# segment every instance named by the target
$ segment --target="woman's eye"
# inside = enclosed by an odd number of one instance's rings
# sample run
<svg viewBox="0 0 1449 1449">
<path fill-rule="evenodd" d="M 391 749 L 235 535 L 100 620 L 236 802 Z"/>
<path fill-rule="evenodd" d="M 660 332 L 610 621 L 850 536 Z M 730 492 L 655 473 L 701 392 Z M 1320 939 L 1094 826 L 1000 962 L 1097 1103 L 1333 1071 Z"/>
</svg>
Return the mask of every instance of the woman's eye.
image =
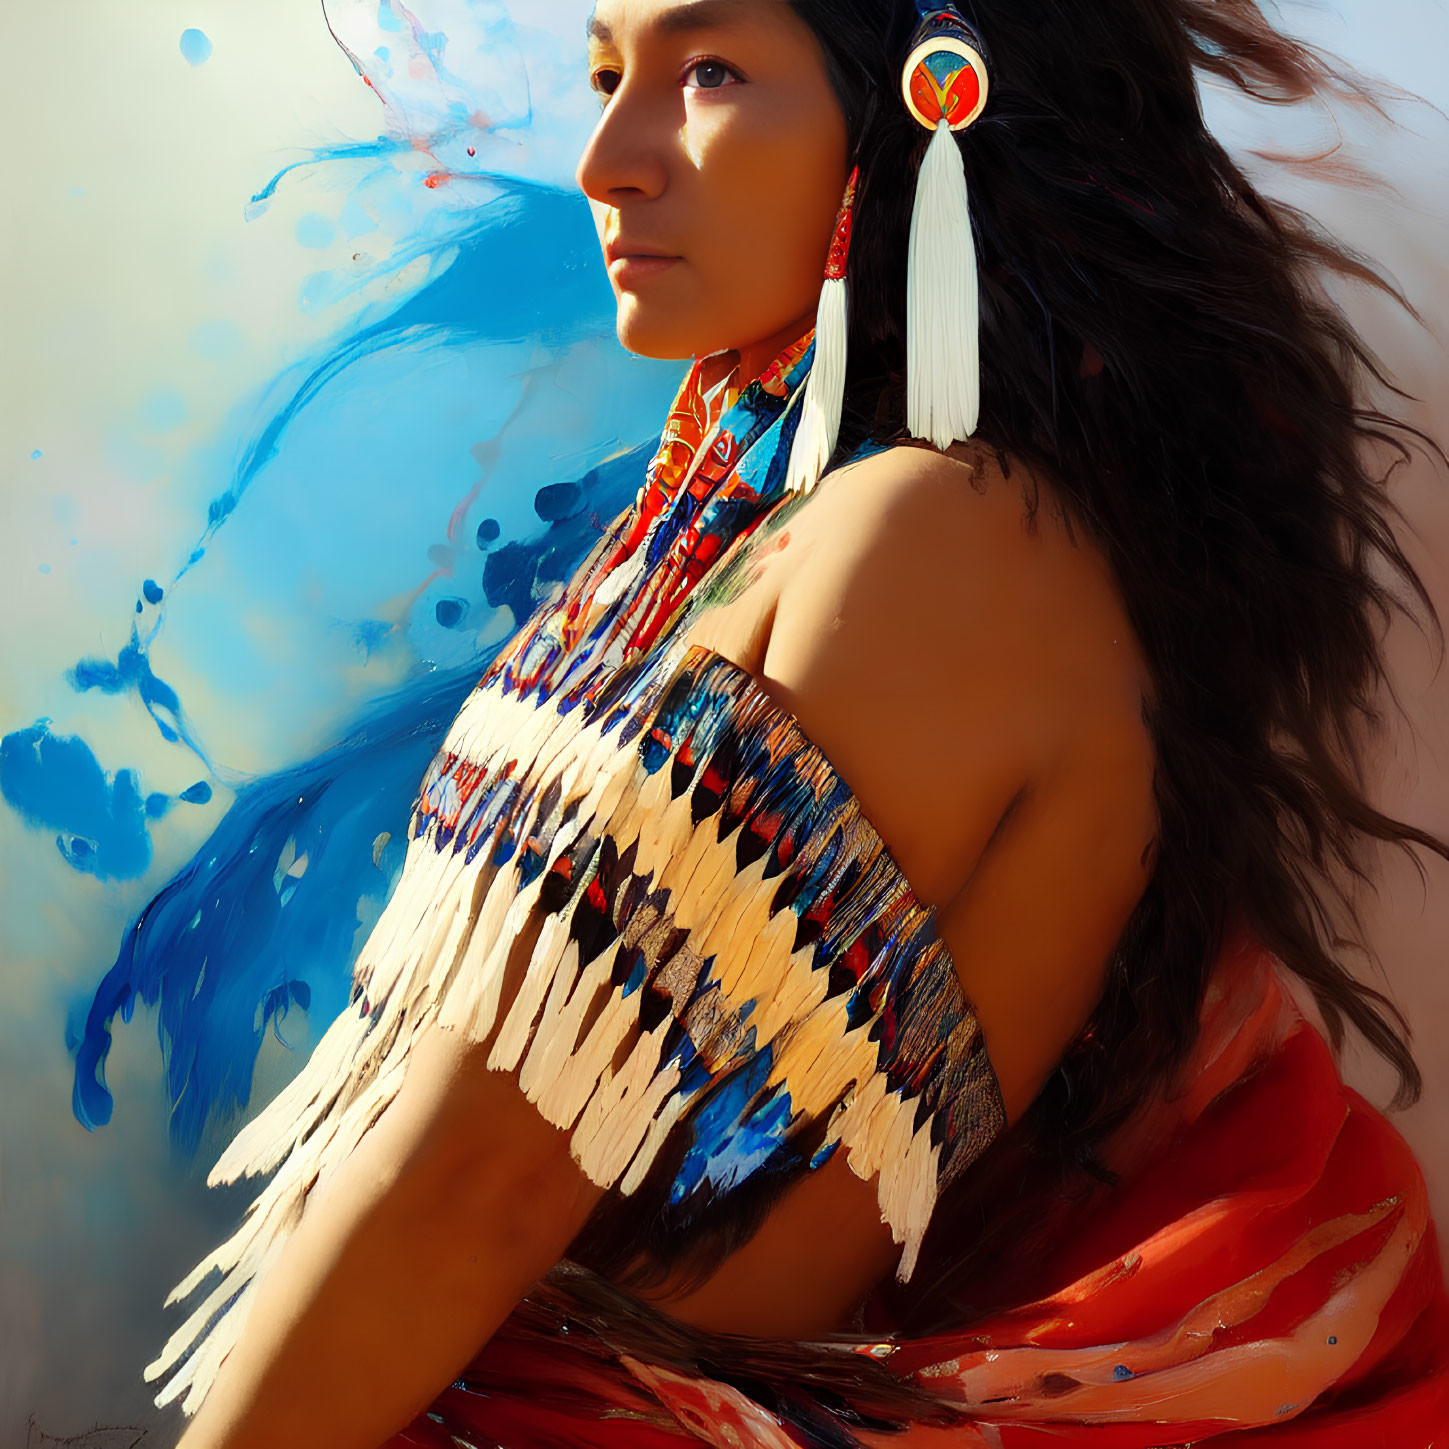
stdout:
<svg viewBox="0 0 1449 1449">
<path fill-rule="evenodd" d="M 604 98 L 613 94 L 619 83 L 619 71 L 612 69 L 601 69 L 594 72 L 590 78 L 591 87 Z"/>
<path fill-rule="evenodd" d="M 697 89 L 717 89 L 725 86 L 727 76 L 739 80 L 739 74 L 723 63 L 716 60 L 702 60 L 694 63 L 686 73 L 686 82 L 690 76 L 698 76 Z"/>
</svg>

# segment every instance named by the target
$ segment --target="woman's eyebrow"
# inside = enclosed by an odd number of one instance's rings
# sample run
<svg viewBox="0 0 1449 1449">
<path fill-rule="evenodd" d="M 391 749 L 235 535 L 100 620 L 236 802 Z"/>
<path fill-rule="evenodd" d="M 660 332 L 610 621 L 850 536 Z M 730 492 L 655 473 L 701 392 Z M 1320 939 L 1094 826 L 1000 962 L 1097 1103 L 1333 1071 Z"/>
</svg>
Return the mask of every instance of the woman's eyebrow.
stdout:
<svg viewBox="0 0 1449 1449">
<path fill-rule="evenodd" d="M 649 28 L 664 33 L 675 33 L 720 25 L 730 18 L 737 18 L 741 7 L 738 0 L 689 0 L 664 11 L 650 20 Z M 588 26 L 588 37 L 603 44 L 613 43 L 613 32 L 608 25 L 591 14 Z"/>
</svg>

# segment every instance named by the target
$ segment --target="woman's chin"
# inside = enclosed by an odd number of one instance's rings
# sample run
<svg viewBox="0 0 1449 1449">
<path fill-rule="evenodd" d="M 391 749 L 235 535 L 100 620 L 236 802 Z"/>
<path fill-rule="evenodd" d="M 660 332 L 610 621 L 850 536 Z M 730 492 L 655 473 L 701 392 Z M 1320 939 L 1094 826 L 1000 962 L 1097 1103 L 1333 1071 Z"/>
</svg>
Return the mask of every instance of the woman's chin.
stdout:
<svg viewBox="0 0 1449 1449">
<path fill-rule="evenodd" d="M 661 360 L 674 360 L 690 358 L 699 354 L 695 336 L 679 329 L 676 318 L 672 321 L 662 318 L 646 318 L 639 315 L 639 309 L 632 309 L 627 313 L 621 306 L 617 320 L 616 331 L 620 344 L 631 352 L 642 357 Z"/>
<path fill-rule="evenodd" d="M 616 325 L 618 340 L 628 351 L 650 359 L 675 360 L 708 355 L 736 342 L 728 314 L 712 298 L 707 306 L 698 305 L 700 299 L 687 288 L 676 285 L 665 285 L 667 275 L 640 284 L 639 290 L 616 287 L 617 310 Z"/>
</svg>

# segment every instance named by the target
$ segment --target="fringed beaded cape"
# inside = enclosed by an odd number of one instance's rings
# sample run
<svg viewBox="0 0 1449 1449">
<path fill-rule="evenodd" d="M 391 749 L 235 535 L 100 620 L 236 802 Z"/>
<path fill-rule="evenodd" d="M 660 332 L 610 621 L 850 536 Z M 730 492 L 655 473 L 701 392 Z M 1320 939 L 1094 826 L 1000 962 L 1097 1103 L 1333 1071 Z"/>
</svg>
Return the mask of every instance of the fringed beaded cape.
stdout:
<svg viewBox="0 0 1449 1449">
<path fill-rule="evenodd" d="M 1005 1127 L 1004 1107 L 978 1022 L 934 923 L 848 786 L 798 724 L 745 669 L 706 647 L 686 644 L 687 622 L 731 597 L 749 542 L 781 505 L 797 400 L 814 344 L 810 333 L 789 347 L 714 420 L 697 363 L 682 386 L 639 498 L 606 531 L 559 597 L 544 601 L 480 679 L 420 784 L 402 877 L 356 962 L 351 999 L 295 1079 L 235 1138 L 208 1176 L 211 1184 L 272 1173 L 238 1230 L 173 1289 L 169 1303 L 209 1289 L 145 1374 L 171 1377 L 156 1399 L 195 1412 L 242 1327 L 257 1283 L 299 1221 L 309 1193 L 345 1159 L 400 1091 L 411 1043 L 433 1022 L 489 1043 L 488 1066 L 512 1073 L 546 1120 L 570 1133 L 571 1154 L 594 1184 L 638 1198 L 640 1216 L 678 1231 L 761 1176 L 786 1183 L 843 1149 L 854 1172 L 877 1183 L 881 1215 L 903 1247 L 898 1276 L 909 1278 L 937 1197 Z M 520 977 L 513 959 L 530 942 Z"/>
</svg>

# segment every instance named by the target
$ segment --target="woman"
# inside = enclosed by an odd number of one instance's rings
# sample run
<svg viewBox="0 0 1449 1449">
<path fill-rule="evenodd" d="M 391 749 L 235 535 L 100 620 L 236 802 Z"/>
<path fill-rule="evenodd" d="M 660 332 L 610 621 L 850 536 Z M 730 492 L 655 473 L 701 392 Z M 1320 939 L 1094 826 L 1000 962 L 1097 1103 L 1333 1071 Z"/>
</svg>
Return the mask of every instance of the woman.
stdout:
<svg viewBox="0 0 1449 1449">
<path fill-rule="evenodd" d="M 1445 1299 L 1420 1174 L 1397 1133 L 1350 1090 L 1283 988 L 1290 972 L 1311 989 L 1336 1041 L 1347 1018 L 1417 1085 L 1389 1003 L 1348 976 L 1332 948 L 1333 878 L 1365 837 L 1449 847 L 1370 808 L 1357 770 L 1388 564 L 1414 585 L 1358 446 L 1397 432 L 1353 401 L 1369 362 L 1347 326 L 1303 281 L 1309 262 L 1353 265 L 1251 189 L 1201 127 L 1192 66 L 1272 94 L 1304 92 L 1327 76 L 1244 5 L 1125 0 L 1102 8 L 977 4 L 942 18 L 890 0 L 599 0 L 589 62 L 604 108 L 577 175 L 597 214 L 625 346 L 653 357 L 695 357 L 639 497 L 488 669 L 422 784 L 404 877 L 357 964 L 354 997 L 295 1082 L 231 1144 L 212 1180 L 277 1169 L 240 1231 L 175 1291 L 224 1276 L 147 1372 L 195 1413 L 182 1449 L 399 1444 L 1159 1444 L 1197 1442 L 1427 1446 L 1447 1421 Z M 922 346 L 948 308 L 970 321 L 967 254 L 923 292 L 938 214 L 971 221 L 980 268 L 979 399 L 967 324 Z"/>
</svg>

